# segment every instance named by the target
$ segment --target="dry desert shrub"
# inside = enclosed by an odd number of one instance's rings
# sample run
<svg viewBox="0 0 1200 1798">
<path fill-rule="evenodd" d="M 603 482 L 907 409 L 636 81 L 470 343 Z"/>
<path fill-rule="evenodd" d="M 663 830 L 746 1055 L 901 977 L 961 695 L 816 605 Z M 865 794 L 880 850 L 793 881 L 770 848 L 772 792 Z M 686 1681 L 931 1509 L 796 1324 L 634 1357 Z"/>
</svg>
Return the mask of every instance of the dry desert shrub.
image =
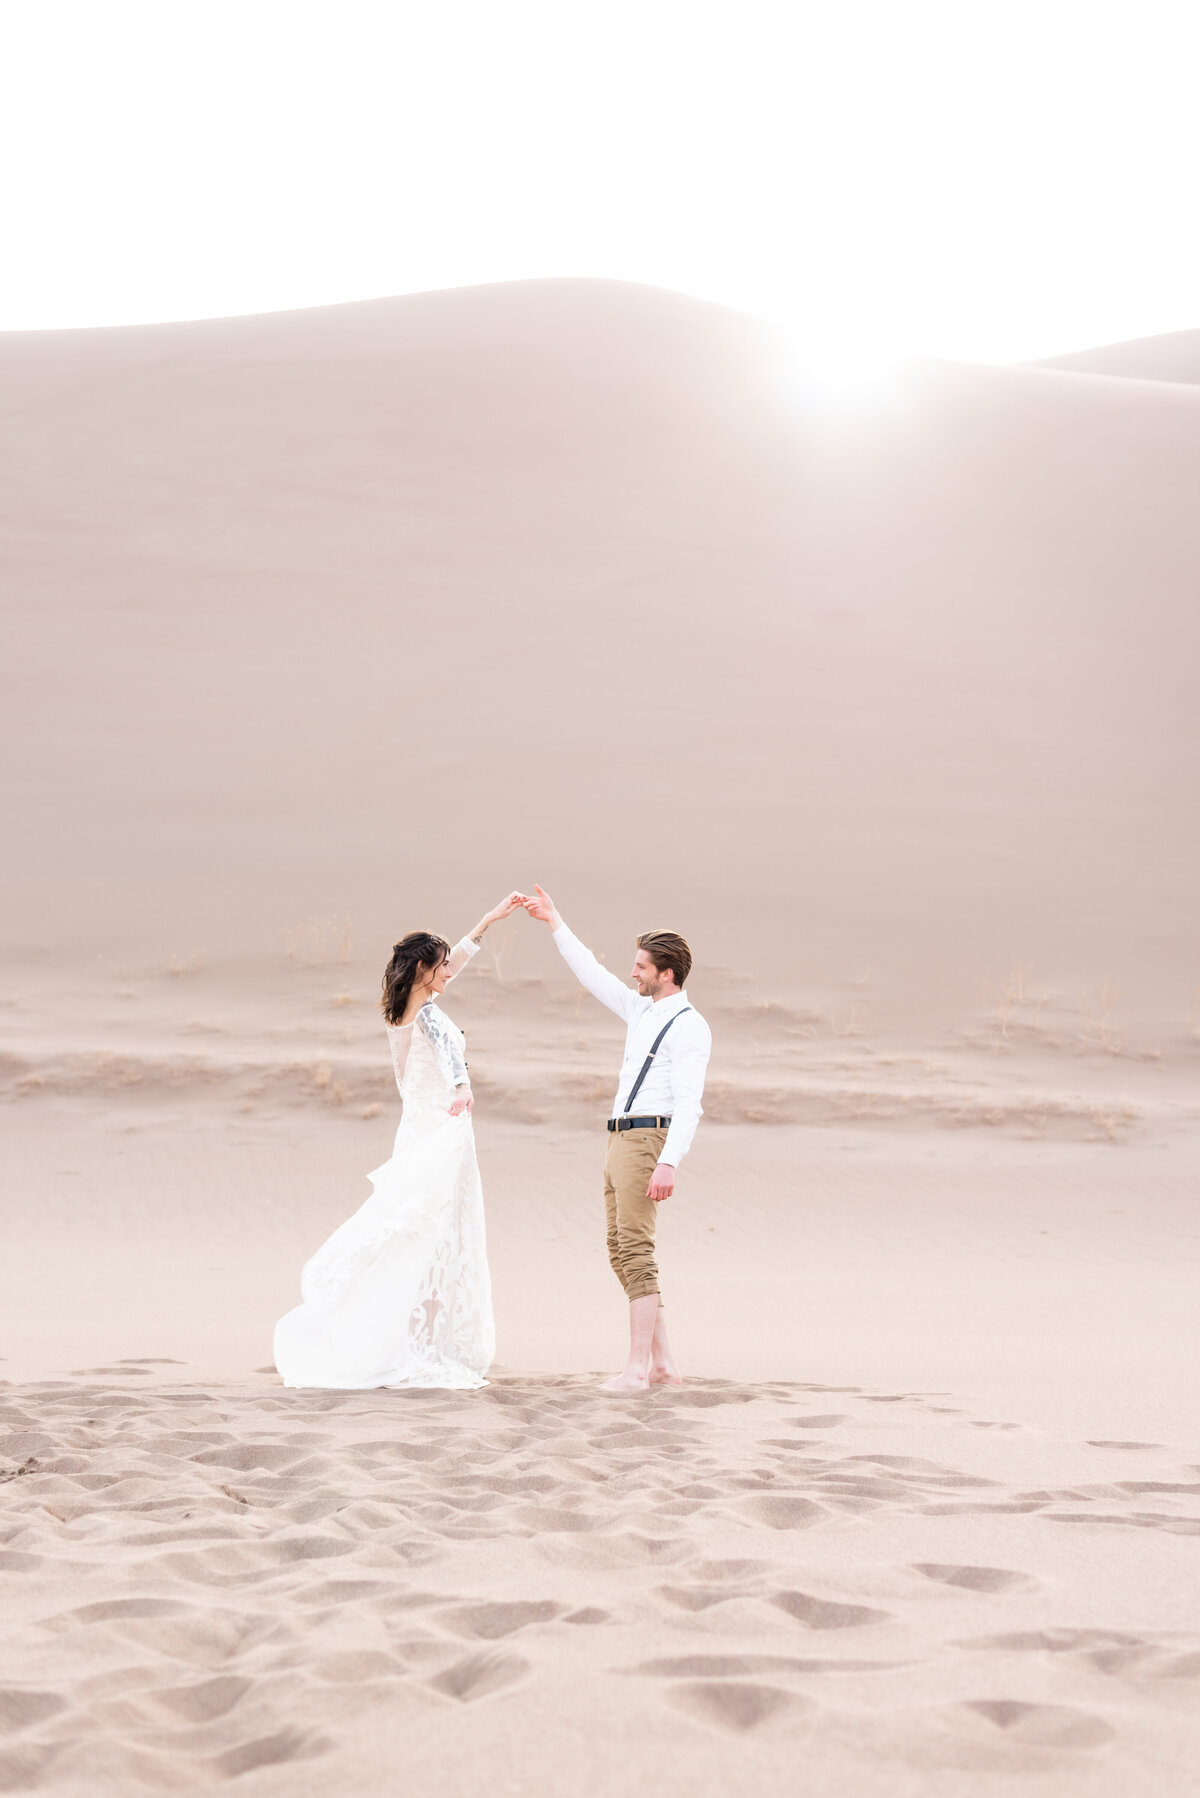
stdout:
<svg viewBox="0 0 1200 1798">
<path fill-rule="evenodd" d="M 1056 1046 L 1056 1041 L 1045 1027 L 1042 1015 L 1052 996 L 1034 990 L 1029 973 L 1023 966 L 1018 966 L 993 987 L 994 1018 L 1001 1040 L 1007 1042 L 1014 1036 L 1047 1041 Z"/>
<path fill-rule="evenodd" d="M 481 972 L 487 971 L 493 973 L 502 985 L 506 982 L 503 970 L 503 961 L 514 940 L 514 918 L 499 921 L 489 932 L 484 944 L 485 950 L 490 959 Z"/>
<path fill-rule="evenodd" d="M 845 1021 L 839 1019 L 838 1015 L 831 1011 L 829 1015 L 830 1031 L 836 1037 L 846 1038 L 855 1037 L 864 1037 L 867 1033 L 859 1019 L 857 1003 L 852 1003 Z"/>
<path fill-rule="evenodd" d="M 1089 1115 L 1097 1127 L 1097 1136 L 1114 1143 L 1120 1141 L 1137 1120 L 1137 1109 L 1127 1101 L 1106 1105 L 1095 1105 L 1089 1108 Z"/>
<path fill-rule="evenodd" d="M 1119 1055 L 1123 1047 L 1124 1032 L 1111 1021 L 1118 997 L 1117 990 L 1107 975 L 1092 994 L 1085 993 L 1081 999 L 1080 1012 L 1082 1022 L 1081 1039 L 1084 1047 L 1100 1047 L 1108 1054 Z"/>
<path fill-rule="evenodd" d="M 976 1046 L 1007 1050 L 1017 1043 L 1080 1054 L 1096 1049 L 1113 1056 L 1125 1053 L 1125 1032 L 1113 1020 L 1119 997 L 1117 988 L 1108 976 L 1082 994 L 1077 1004 L 1060 995 L 1035 990 L 1026 969 L 1019 967 L 991 987 L 992 1008 L 987 1015 L 996 1033 L 990 1044 L 981 1036 L 974 1039 Z"/>
<path fill-rule="evenodd" d="M 171 954 L 165 972 L 177 978 L 181 978 L 201 972 L 205 966 L 202 953 L 195 951 L 187 955 Z"/>
<path fill-rule="evenodd" d="M 756 1048 L 762 1049 L 761 1034 L 773 1047 L 779 1036 L 804 1039 L 864 1037 L 868 1034 L 861 1017 L 862 1002 L 856 999 L 850 1002 L 848 1012 L 842 1013 L 832 1008 L 826 1012 L 795 1006 L 773 999 L 752 1000 L 740 998 L 735 1001 L 725 1001 L 718 1008 L 737 1022 L 751 1027 L 751 1040 Z"/>
</svg>

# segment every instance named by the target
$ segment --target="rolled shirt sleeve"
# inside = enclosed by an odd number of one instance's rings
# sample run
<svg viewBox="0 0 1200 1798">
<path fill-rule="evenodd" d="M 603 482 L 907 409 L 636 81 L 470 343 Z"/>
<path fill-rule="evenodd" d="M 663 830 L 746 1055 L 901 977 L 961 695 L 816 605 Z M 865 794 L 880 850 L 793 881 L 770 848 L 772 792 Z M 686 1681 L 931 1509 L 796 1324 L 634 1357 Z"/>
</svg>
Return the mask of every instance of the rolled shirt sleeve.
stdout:
<svg viewBox="0 0 1200 1798">
<path fill-rule="evenodd" d="M 553 939 L 563 957 L 583 986 L 617 1015 L 628 1021 L 639 1002 L 639 996 L 631 987 L 620 980 L 600 963 L 591 951 L 584 946 L 564 923 L 553 934 Z"/>
<path fill-rule="evenodd" d="M 661 1163 L 677 1167 L 691 1145 L 703 1111 L 701 1103 L 707 1067 L 711 1052 L 711 1032 L 706 1022 L 694 1011 L 681 1017 L 671 1033 L 677 1038 L 672 1045 L 669 1066 L 672 1094 L 672 1120 L 660 1159 Z"/>
</svg>

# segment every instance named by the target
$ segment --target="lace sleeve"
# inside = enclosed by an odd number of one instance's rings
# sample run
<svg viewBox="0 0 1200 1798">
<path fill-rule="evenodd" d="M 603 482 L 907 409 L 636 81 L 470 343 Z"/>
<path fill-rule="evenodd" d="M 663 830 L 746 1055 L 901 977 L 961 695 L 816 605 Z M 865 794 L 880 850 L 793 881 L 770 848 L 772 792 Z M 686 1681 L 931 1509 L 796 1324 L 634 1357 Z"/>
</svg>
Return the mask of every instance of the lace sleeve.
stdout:
<svg viewBox="0 0 1200 1798">
<path fill-rule="evenodd" d="M 453 948 L 448 959 L 448 981 L 455 979 L 472 958 L 479 952 L 480 945 L 468 937 L 463 937 Z"/>
<path fill-rule="evenodd" d="M 442 1069 L 452 1086 L 457 1087 L 469 1083 L 469 1077 L 458 1034 L 448 1027 L 447 1021 L 432 1004 L 426 1004 L 417 1015 L 423 1033 L 432 1044 Z"/>
</svg>

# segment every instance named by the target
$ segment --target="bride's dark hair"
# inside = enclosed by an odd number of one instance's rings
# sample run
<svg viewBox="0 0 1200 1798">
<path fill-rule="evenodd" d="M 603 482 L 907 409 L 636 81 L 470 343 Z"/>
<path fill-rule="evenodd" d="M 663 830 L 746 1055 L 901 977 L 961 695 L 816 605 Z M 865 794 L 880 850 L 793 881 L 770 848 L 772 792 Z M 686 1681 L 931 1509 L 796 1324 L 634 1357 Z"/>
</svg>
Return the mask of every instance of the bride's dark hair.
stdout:
<svg viewBox="0 0 1200 1798">
<path fill-rule="evenodd" d="M 431 933 L 418 931 L 407 934 L 395 945 L 383 976 L 381 1006 L 388 1025 L 400 1025 L 413 985 L 420 968 L 430 969 L 439 965 L 450 953 L 449 944 L 441 937 Z"/>
</svg>

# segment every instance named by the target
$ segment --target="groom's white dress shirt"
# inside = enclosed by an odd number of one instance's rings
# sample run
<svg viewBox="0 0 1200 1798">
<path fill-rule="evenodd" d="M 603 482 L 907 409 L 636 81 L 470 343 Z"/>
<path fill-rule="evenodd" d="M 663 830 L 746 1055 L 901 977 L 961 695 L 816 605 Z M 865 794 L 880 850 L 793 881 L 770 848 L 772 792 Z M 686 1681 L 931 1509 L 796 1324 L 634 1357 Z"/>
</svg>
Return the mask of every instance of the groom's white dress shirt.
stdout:
<svg viewBox="0 0 1200 1798">
<path fill-rule="evenodd" d="M 670 1028 L 637 1094 L 632 1115 L 666 1115 L 672 1119 L 660 1161 L 676 1168 L 690 1146 L 702 1113 L 701 1097 L 711 1048 L 711 1031 L 699 1013 L 692 1007 Z M 553 933 L 556 946 L 583 986 L 628 1024 L 624 1056 L 611 1116 L 618 1117 L 627 1111 L 627 1098 L 658 1034 L 669 1020 L 690 1006 L 685 990 L 656 1001 L 643 997 L 605 968 L 564 924 Z"/>
</svg>

